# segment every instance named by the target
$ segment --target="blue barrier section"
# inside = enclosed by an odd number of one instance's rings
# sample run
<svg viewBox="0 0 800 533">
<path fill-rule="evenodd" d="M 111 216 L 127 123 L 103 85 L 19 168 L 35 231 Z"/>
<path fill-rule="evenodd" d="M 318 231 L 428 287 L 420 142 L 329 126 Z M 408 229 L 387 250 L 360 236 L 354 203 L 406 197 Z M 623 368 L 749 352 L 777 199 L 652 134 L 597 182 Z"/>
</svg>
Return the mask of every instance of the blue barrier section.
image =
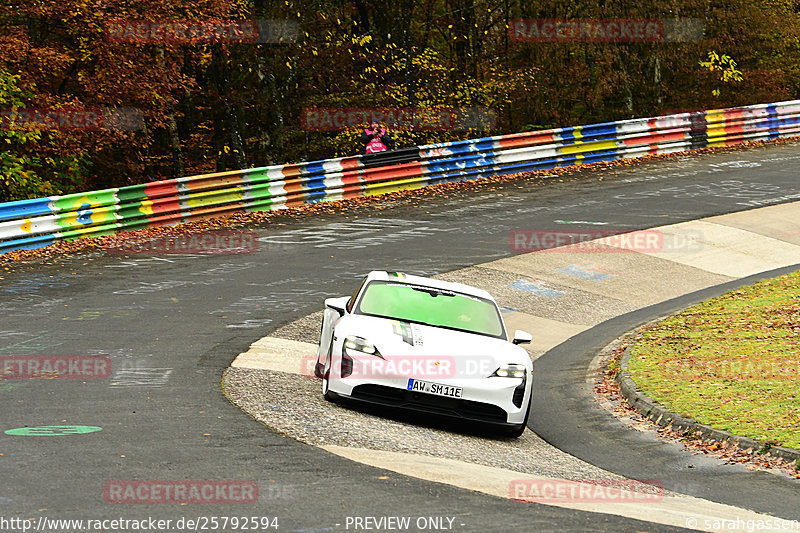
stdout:
<svg viewBox="0 0 800 533">
<path fill-rule="evenodd" d="M 23 200 L 4 203 L 0 203 L 0 221 L 7 220 L 13 220 L 38 216 L 51 215 L 52 211 L 49 206 L 50 202 L 50 198 L 39 198 L 37 199 Z"/>
<path fill-rule="evenodd" d="M 324 165 L 325 161 L 316 161 L 318 162 L 313 162 L 305 164 L 303 168 L 301 169 L 302 173 L 310 175 L 323 174 L 325 173 Z"/>
<path fill-rule="evenodd" d="M 29 238 L 0 242 L 0 253 L 4 253 L 8 251 L 26 249 L 35 249 L 44 247 L 54 243 L 56 240 L 55 235 L 49 235 L 35 236 Z"/>
</svg>

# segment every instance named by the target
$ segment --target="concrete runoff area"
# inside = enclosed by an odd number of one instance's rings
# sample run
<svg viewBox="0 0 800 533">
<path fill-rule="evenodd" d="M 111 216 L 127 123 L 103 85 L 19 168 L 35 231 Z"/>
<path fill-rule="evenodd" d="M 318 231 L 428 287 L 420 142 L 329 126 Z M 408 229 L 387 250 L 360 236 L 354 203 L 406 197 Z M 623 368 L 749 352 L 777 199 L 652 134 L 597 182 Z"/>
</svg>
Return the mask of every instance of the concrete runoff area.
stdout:
<svg viewBox="0 0 800 533">
<path fill-rule="evenodd" d="M 644 492 L 625 496 L 617 500 L 574 501 L 574 491 L 592 493 L 596 485 L 581 481 L 566 486 L 575 491 L 563 490 L 564 483 L 562 479 L 526 477 L 520 481 L 520 473 L 504 469 L 487 467 L 444 458 L 434 458 L 391 452 L 336 446 L 323 446 L 324 449 L 352 460 L 427 480 L 444 483 L 497 496 L 525 500 L 528 487 L 537 487 L 536 496 L 542 496 L 548 493 L 547 488 L 554 487 L 551 493 L 555 495 L 562 488 L 563 497 L 555 496 L 541 499 L 549 505 L 599 513 L 613 514 L 653 522 L 682 527 L 691 526 L 693 520 L 700 522 L 734 516 L 745 522 L 771 520 L 769 516 L 680 494 L 669 494 L 656 489 L 653 493 Z M 516 486 L 522 490 L 515 491 Z"/>
<path fill-rule="evenodd" d="M 692 249 L 649 253 L 654 256 L 733 278 L 740 278 L 797 263 L 798 259 L 798 246 L 794 244 L 725 225 L 723 219 L 717 218 L 717 222 L 693 221 L 660 228 L 666 235 L 675 238 L 691 233 L 699 234 L 699 242 Z M 736 215 L 726 215 L 731 218 Z"/>
<path fill-rule="evenodd" d="M 614 252 L 582 251 L 579 245 L 568 251 L 541 250 L 447 273 L 438 277 L 488 289 L 507 310 L 504 317 L 512 335 L 514 329 L 525 329 L 535 336 L 529 351 L 534 359 L 567 339 L 607 319 L 644 306 L 761 272 L 800 263 L 800 202 L 767 207 L 647 230 L 662 232 L 664 242 L 685 243 L 691 239 L 692 246 L 675 245 L 673 249 Z M 383 448 L 365 443 L 349 447 L 346 435 L 333 436 L 333 443 L 303 436 L 285 427 L 277 428 L 287 434 L 353 460 L 392 471 L 502 497 L 509 497 L 509 483 L 516 479 L 604 479 L 621 478 L 551 448 L 549 453 L 527 454 L 533 466 L 516 471 L 512 465 L 494 466 L 474 460 L 475 440 L 483 441 L 478 447 L 502 458 L 508 447 L 544 450 L 548 445 L 528 430 L 519 443 L 460 435 L 466 441 L 450 448 L 450 457 L 430 455 L 428 444 L 435 429 L 401 422 L 392 431 L 405 443 L 402 451 L 389 449 L 391 436 L 382 438 Z M 655 523 L 701 530 L 708 520 L 768 520 L 776 518 L 699 498 L 667 493 L 660 500 L 643 505 L 581 502 L 568 499 L 547 504 L 650 521 Z M 316 345 L 266 336 L 235 360 L 224 381 L 238 391 L 230 399 L 270 427 L 280 409 L 256 410 L 246 402 L 248 391 L 238 385 L 246 380 L 247 369 L 301 374 L 305 358 L 316 353 Z M 310 380 L 323 409 L 346 410 L 322 401 L 318 381 Z M 386 430 L 379 418 L 367 415 L 375 421 L 376 432 Z M 317 331 L 308 331 L 308 339 L 316 339 Z"/>
<path fill-rule="evenodd" d="M 562 284 L 568 283 L 575 288 L 626 302 L 628 310 L 643 307 L 712 285 L 730 281 L 729 277 L 639 253 L 614 251 L 613 247 L 607 252 L 582 253 L 578 251 L 569 251 L 576 246 L 569 246 L 562 252 L 538 252 L 534 262 L 525 254 L 500 260 L 492 263 L 493 268 Z M 577 276 L 565 269 L 565 265 L 582 265 L 585 270 L 604 274 L 609 277 L 598 281 Z M 672 283 L 664 283 L 668 278 Z"/>
<path fill-rule="evenodd" d="M 585 330 L 589 326 L 574 325 L 520 312 L 509 312 L 503 316 L 509 335 L 513 335 L 515 330 L 522 330 L 530 333 L 537 332 L 530 344 L 525 346 L 534 360 L 543 354 L 552 347 Z"/>
<path fill-rule="evenodd" d="M 736 228 L 756 234 L 794 244 L 800 246 L 800 229 L 795 218 L 797 213 L 789 209 L 780 209 L 764 208 L 739 212 L 735 218 L 726 215 L 704 218 L 707 223 L 718 223 L 732 228 Z"/>
<path fill-rule="evenodd" d="M 288 373 L 302 373 L 305 367 L 304 363 L 311 357 L 316 355 L 317 345 L 293 340 L 271 337 L 267 337 L 253 344 L 248 352 L 242 354 L 230 365 L 235 368 L 244 368 L 270 370 Z"/>
</svg>

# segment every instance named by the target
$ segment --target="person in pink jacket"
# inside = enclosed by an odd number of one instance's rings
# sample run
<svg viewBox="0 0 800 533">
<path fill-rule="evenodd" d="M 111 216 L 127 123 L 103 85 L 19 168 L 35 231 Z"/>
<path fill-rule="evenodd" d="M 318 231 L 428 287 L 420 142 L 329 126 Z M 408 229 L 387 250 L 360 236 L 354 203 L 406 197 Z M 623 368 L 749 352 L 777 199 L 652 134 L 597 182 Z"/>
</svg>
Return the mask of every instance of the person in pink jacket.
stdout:
<svg viewBox="0 0 800 533">
<path fill-rule="evenodd" d="M 365 154 L 373 153 L 385 151 L 393 144 L 393 141 L 384 127 L 383 129 L 378 122 L 373 122 L 370 127 L 364 129 L 364 132 L 361 136 L 361 141 L 365 146 Z"/>
</svg>

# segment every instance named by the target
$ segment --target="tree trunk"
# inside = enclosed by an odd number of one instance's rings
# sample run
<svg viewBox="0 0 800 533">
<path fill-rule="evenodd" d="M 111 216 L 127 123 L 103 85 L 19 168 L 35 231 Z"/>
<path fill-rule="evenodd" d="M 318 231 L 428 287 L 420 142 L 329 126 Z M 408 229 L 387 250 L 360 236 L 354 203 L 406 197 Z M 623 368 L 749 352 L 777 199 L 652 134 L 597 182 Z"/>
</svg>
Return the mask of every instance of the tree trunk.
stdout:
<svg viewBox="0 0 800 533">
<path fill-rule="evenodd" d="M 170 147 L 172 152 L 173 170 L 173 177 L 183 177 L 186 173 L 177 121 L 173 109 L 173 113 L 169 115 L 168 123 L 168 127 L 170 142 Z"/>
</svg>

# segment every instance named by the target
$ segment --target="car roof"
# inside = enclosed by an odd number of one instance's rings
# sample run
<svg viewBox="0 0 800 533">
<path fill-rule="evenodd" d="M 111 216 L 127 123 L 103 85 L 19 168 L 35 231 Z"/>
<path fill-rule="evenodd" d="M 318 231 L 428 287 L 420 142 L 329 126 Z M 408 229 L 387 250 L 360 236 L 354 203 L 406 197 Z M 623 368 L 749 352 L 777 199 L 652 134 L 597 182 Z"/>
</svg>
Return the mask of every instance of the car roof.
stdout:
<svg viewBox="0 0 800 533">
<path fill-rule="evenodd" d="M 495 301 L 491 294 L 484 290 L 467 285 L 459 283 L 444 281 L 426 277 L 410 275 L 401 272 L 373 271 L 367 275 L 367 281 L 378 280 L 390 281 L 434 288 L 456 292 L 487 299 L 493 302 Z"/>
</svg>

